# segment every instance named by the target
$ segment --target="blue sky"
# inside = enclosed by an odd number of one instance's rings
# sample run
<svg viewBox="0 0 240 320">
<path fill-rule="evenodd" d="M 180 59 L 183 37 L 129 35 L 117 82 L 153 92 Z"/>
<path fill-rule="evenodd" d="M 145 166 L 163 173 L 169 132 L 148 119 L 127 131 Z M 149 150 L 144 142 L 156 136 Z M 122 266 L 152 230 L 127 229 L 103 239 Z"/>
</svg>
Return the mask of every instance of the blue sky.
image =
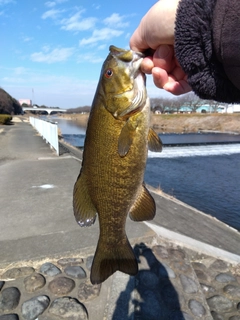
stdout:
<svg viewBox="0 0 240 320">
<path fill-rule="evenodd" d="M 129 38 L 138 25 L 142 17 L 156 1 L 152 0 L 143 1 L 135 0 L 128 1 L 124 0 L 117 1 L 108 0 L 92 2 L 88 0 L 54 0 L 50 1 L 38 0 L 33 1 L 25 0 L 0 0 L 0 86 L 10 94 L 17 99 L 33 99 L 33 103 L 41 105 L 54 106 L 65 108 L 73 108 L 86 105 L 91 105 L 96 88 L 102 64 L 108 53 L 109 46 L 113 45 L 124 48 L 129 48 Z M 156 88 L 148 76 L 148 92 L 150 96 L 165 95 L 163 91 Z"/>
</svg>

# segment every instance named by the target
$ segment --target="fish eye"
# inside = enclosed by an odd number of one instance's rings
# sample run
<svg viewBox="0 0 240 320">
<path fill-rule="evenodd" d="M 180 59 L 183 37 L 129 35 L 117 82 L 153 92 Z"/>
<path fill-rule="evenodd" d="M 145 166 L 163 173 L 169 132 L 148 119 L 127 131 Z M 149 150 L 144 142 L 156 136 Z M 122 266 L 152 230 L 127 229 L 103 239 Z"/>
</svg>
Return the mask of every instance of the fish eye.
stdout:
<svg viewBox="0 0 240 320">
<path fill-rule="evenodd" d="M 105 77 L 107 78 L 111 78 L 111 77 L 113 74 L 113 70 L 110 68 L 106 70 L 105 73 Z"/>
</svg>

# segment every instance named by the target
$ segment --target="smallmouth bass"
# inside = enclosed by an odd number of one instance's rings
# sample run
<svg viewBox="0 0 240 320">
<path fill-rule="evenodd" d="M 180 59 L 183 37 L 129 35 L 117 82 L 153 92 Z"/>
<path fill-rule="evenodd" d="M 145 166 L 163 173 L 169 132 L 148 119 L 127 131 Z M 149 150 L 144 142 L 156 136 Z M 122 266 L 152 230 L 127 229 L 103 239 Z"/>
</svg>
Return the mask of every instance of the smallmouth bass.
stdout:
<svg viewBox="0 0 240 320">
<path fill-rule="evenodd" d="M 90 280 L 94 284 L 101 283 L 118 270 L 133 276 L 138 273 L 138 265 L 134 253 L 127 238 L 125 230 L 126 219 L 128 214 L 132 220 L 137 221 L 150 220 L 154 218 L 156 209 L 154 200 L 143 183 L 143 178 L 146 164 L 148 147 L 155 151 L 161 151 L 162 145 L 158 135 L 149 127 L 150 109 L 150 104 L 145 85 L 146 78 L 140 69 L 143 54 L 110 46 L 110 52 L 103 65 L 89 118 L 83 154 L 83 160 L 80 173 L 74 186 L 73 197 L 73 205 L 75 218 L 80 226 L 91 226 L 95 221 L 97 213 L 99 218 L 100 235 L 91 270 Z"/>
</svg>

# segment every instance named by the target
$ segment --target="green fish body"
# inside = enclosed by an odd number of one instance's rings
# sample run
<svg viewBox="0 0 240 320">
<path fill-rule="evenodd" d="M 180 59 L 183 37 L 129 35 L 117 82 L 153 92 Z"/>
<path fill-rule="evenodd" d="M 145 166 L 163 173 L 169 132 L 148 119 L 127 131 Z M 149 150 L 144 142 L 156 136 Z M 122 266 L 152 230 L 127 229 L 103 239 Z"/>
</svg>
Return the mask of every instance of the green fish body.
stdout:
<svg viewBox="0 0 240 320">
<path fill-rule="evenodd" d="M 146 164 L 148 144 L 152 150 L 161 151 L 161 142 L 158 137 L 149 127 L 150 105 L 145 86 L 145 76 L 140 70 L 140 65 L 142 58 L 142 54 L 110 46 L 110 52 L 103 65 L 99 82 L 93 102 L 87 129 L 81 170 L 74 187 L 73 204 L 75 217 L 80 226 L 89 226 L 93 224 L 98 213 L 100 230 L 100 235 L 91 270 L 90 280 L 93 284 L 101 283 L 118 270 L 131 275 L 135 275 L 139 271 L 136 259 L 125 232 L 126 219 L 128 214 L 132 220 L 137 221 L 152 220 L 155 214 L 155 202 L 143 183 L 143 178 Z"/>
</svg>

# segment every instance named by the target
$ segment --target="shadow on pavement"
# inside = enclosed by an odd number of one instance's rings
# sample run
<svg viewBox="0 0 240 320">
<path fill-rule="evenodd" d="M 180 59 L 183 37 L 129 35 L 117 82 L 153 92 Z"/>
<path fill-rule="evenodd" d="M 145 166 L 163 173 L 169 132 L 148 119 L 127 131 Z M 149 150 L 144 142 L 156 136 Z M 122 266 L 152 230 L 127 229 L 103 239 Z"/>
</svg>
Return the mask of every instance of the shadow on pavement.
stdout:
<svg viewBox="0 0 240 320">
<path fill-rule="evenodd" d="M 178 295 L 170 280 L 166 269 L 157 259 L 150 248 L 148 248 L 145 244 L 141 243 L 140 245 L 135 245 L 134 249 L 136 257 L 141 264 L 142 265 L 136 277 L 131 277 L 124 291 L 120 295 L 117 301 L 116 308 L 113 315 L 112 320 L 160 320 L 185 320 L 184 316 L 180 309 L 180 307 Z M 128 308 L 129 304 L 133 304 L 132 310 Z"/>
</svg>

